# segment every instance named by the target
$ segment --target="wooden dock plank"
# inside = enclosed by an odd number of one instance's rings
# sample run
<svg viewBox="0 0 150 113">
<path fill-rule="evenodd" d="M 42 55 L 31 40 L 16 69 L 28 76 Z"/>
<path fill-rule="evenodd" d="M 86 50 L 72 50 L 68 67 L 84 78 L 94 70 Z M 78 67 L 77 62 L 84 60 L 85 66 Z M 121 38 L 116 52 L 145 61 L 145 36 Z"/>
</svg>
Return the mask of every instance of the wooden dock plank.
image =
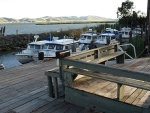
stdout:
<svg viewBox="0 0 150 113">
<path fill-rule="evenodd" d="M 83 77 L 79 79 L 74 81 L 73 83 L 73 87 L 81 90 L 87 91 L 93 93 L 94 93 L 98 90 L 102 90 L 101 89 L 111 83 L 103 80 L 97 79 L 90 77 Z"/>
<path fill-rule="evenodd" d="M 136 105 L 137 105 L 137 104 L 141 99 L 147 92 L 147 90 L 141 90 L 143 91 L 139 94 L 141 95 L 137 95 L 139 96 L 135 99 L 137 100 L 133 100 L 135 101 L 131 104 Z"/>
<path fill-rule="evenodd" d="M 82 108 L 78 106 L 73 106 L 73 107 L 66 111 L 65 113 L 77 113 L 83 109 L 84 108 Z"/>
<path fill-rule="evenodd" d="M 54 101 L 51 101 L 51 102 L 43 106 L 42 106 L 39 108 L 31 112 L 34 113 L 42 113 L 47 111 L 55 106 L 60 105 L 58 104 L 64 103 L 63 100 L 64 102 L 64 98 L 61 98 Z"/>
<path fill-rule="evenodd" d="M 142 97 L 144 98 L 140 98 L 142 99 L 137 103 L 137 105 L 142 107 L 143 106 L 145 102 L 148 98 L 150 94 L 150 91 L 146 92 L 146 94 Z"/>
<path fill-rule="evenodd" d="M 26 65 L 29 65 L 28 67 L 24 69 L 23 67 L 21 71 L 21 69 L 19 70 L 9 71 L 11 72 L 8 71 L 7 73 L 7 71 L 3 73 L 3 70 L 1 73 L 0 77 L 0 81 L 2 81 L 3 83 L 3 81 L 8 79 L 8 80 L 12 79 L 12 76 L 15 80 L 16 78 L 15 77 L 17 77 L 17 78 L 20 77 L 30 74 L 32 74 L 32 72 L 36 72 L 40 70 L 44 70 L 48 69 L 48 66 L 52 66 L 52 68 L 56 67 L 55 61 L 51 62 L 46 62 L 38 64 L 34 64 L 32 63 L 31 62 L 32 68 L 29 64 Z"/>
<path fill-rule="evenodd" d="M 146 93 L 137 104 L 137 105 L 145 108 L 146 106 L 146 108 L 150 106 L 150 102 L 147 103 L 146 101 L 149 101 L 150 93 L 150 91 L 147 91 Z"/>
<path fill-rule="evenodd" d="M 116 84 L 115 83 L 111 83 L 106 86 L 96 91 L 95 90 L 95 94 L 97 94 L 105 97 L 112 98 L 116 97 L 116 95 L 112 96 L 109 96 L 110 93 L 111 95 L 111 91 L 116 88 Z"/>
<path fill-rule="evenodd" d="M 19 74 L 16 72 L 12 72 L 16 74 L 7 74 L 7 77 L 6 74 L 4 79 L 0 78 L 1 82 L 0 83 L 1 85 L 9 83 L 9 82 L 12 83 L 15 81 L 16 81 L 16 78 L 18 80 L 24 77 L 24 78 L 30 76 L 35 73 L 39 73 L 40 71 L 43 72 L 47 69 L 48 69 L 48 65 L 47 67 L 40 67 L 39 65 L 39 68 L 35 68 L 33 72 L 32 69 L 25 70 L 19 71 L 23 73 Z M 52 68 L 55 67 L 54 65 Z"/>
<path fill-rule="evenodd" d="M 29 85 L 27 81 L 26 85 L 23 85 L 23 86 L 19 84 L 16 85 L 20 87 L 15 87 L 17 88 L 13 87 L 8 89 L 7 88 L 3 90 L 2 89 L 2 94 L 0 95 L 4 95 L 5 93 L 9 93 L 5 96 L 2 96 L 1 99 L 6 97 L 7 96 L 12 96 L 11 93 L 9 94 L 10 91 L 14 92 L 13 91 L 17 92 L 15 93 L 20 93 L 15 96 L 18 96 L 22 94 L 27 93 L 33 90 L 35 90 L 42 87 L 47 85 L 47 83 L 44 83 L 40 81 L 35 82 L 35 80 L 33 83 L 29 83 Z M 10 89 L 12 90 L 9 90 Z"/>
<path fill-rule="evenodd" d="M 140 94 L 142 91 L 142 89 L 136 89 L 132 95 L 124 102 L 131 104 L 135 101 L 135 100 Z"/>
<path fill-rule="evenodd" d="M 75 106 L 73 105 L 68 103 L 67 102 L 64 106 L 60 107 L 52 112 L 55 113 L 64 113 L 68 111 L 69 110 Z"/>
<path fill-rule="evenodd" d="M 105 94 L 105 97 L 110 97 L 114 99 L 117 98 L 117 87 L 114 87 L 112 90 Z"/>
<path fill-rule="evenodd" d="M 69 104 L 65 102 L 61 102 L 57 104 L 58 105 L 53 106 L 46 111 L 42 112 L 45 113 L 52 113 L 56 110 L 63 108 L 66 104 Z"/>
<path fill-rule="evenodd" d="M 44 95 L 44 94 L 48 93 L 47 90 L 45 91 L 40 92 L 35 95 L 36 94 L 26 97 L 28 98 L 21 99 L 20 97 L 20 100 L 16 101 L 17 99 L 16 97 L 13 102 L 11 101 L 12 102 L 11 104 L 9 100 L 8 103 L 1 104 L 0 107 L 0 113 L 3 113 L 7 111 L 8 110 L 13 109 L 19 106 L 21 106 L 21 105 L 33 100 L 39 97 L 40 96 Z"/>
<path fill-rule="evenodd" d="M 18 113 L 29 113 L 37 109 L 41 106 L 43 106 L 49 103 L 49 101 L 44 100 L 37 98 L 36 99 L 29 101 L 29 102 L 22 105 L 12 110 Z"/>
</svg>

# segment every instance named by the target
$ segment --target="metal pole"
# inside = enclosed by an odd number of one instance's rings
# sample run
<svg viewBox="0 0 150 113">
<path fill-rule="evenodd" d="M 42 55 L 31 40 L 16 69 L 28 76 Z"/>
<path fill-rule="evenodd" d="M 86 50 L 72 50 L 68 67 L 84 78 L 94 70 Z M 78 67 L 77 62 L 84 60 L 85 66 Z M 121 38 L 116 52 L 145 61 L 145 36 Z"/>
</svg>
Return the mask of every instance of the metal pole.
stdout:
<svg viewBox="0 0 150 113">
<path fill-rule="evenodd" d="M 146 35 L 147 41 L 146 39 L 147 43 L 146 45 L 148 49 L 147 52 L 149 53 L 147 53 L 149 57 L 150 47 L 150 0 L 148 0 L 147 5 L 147 37 Z"/>
</svg>

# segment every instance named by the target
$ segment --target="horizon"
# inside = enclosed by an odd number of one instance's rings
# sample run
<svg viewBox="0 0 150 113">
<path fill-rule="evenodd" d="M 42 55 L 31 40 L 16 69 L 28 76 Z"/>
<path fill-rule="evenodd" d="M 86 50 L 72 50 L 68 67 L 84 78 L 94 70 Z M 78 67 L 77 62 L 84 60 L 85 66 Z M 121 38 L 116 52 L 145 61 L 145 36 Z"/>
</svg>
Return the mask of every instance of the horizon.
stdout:
<svg viewBox="0 0 150 113">
<path fill-rule="evenodd" d="M 3 0 L 1 1 L 0 2 L 1 6 L 0 9 L 1 13 L 0 18 L 12 18 L 16 19 L 29 18 L 39 18 L 47 16 L 54 17 L 67 17 L 74 16 L 78 17 L 85 16 L 97 16 L 105 18 L 116 19 L 117 19 L 117 14 L 116 14 L 118 6 L 119 7 L 121 7 L 121 3 L 127 0 L 107 0 L 103 1 L 97 0 L 93 0 L 91 3 L 91 0 L 71 0 L 73 1 L 67 0 L 24 0 Z M 134 11 L 138 11 L 139 10 L 144 13 L 147 14 L 147 0 L 141 0 L 143 1 L 135 0 L 129 0 L 133 2 L 135 7 Z"/>
<path fill-rule="evenodd" d="M 86 16 L 47 16 L 39 17 L 35 18 L 37 17 L 33 18 L 28 17 L 18 18 L 20 19 L 14 18 L 11 19 L 18 19 L 17 20 L 26 18 L 35 19 L 39 18 L 52 17 L 57 17 L 55 18 L 64 17 L 78 17 L 78 18 L 82 17 L 86 17 L 91 16 L 103 18 L 109 19 L 113 19 L 112 18 L 100 17 L 101 16 L 91 15 L 86 15 L 88 16 L 84 15 Z M 10 18 L 12 17 L 0 17 L 1 18 Z M 116 17 L 116 19 L 117 19 L 117 18 Z M 114 18 L 114 20 L 115 20 L 115 19 Z"/>
</svg>

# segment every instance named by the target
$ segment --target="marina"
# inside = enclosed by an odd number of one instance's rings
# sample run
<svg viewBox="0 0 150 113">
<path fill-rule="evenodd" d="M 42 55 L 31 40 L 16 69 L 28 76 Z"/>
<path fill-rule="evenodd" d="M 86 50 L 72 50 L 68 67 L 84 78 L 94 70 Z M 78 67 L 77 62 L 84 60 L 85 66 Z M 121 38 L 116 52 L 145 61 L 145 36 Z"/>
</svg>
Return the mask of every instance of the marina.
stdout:
<svg viewBox="0 0 150 113">
<path fill-rule="evenodd" d="M 56 60 L 47 61 L 47 62 L 43 61 L 31 62 L 20 66 L 16 66 L 11 68 L 5 69 L 0 71 L 0 112 L 3 113 L 51 113 L 49 112 L 56 113 L 103 113 L 103 109 L 101 109 L 101 111 L 94 110 L 90 108 L 88 108 L 76 103 L 79 101 L 73 101 L 77 104 L 70 104 L 72 103 L 66 101 L 65 97 L 63 95 L 63 91 L 61 87 L 62 86 L 61 81 L 62 80 L 58 79 L 58 98 L 54 98 L 49 96 L 48 80 L 44 73 L 48 70 L 52 70 L 59 67 L 56 66 Z M 77 89 L 93 92 L 93 91 L 97 94 L 105 97 L 115 99 L 117 96 L 117 85 L 111 81 L 101 80 L 94 78 L 88 77 L 86 78 L 82 78 L 78 80 L 74 81 L 73 86 L 76 90 Z M 124 96 L 121 101 L 132 105 L 138 106 L 137 110 L 138 109 L 141 109 L 148 108 L 150 104 L 150 92 L 149 90 L 137 88 L 126 85 L 125 88 Z M 117 64 L 111 61 L 105 64 L 118 69 L 124 69 L 136 71 L 140 71 L 141 73 L 145 73 L 145 72 L 149 73 L 150 69 L 149 65 L 150 59 L 150 58 L 141 58 L 139 59 L 127 60 L 122 64 Z M 87 82 L 86 84 L 82 83 L 83 81 Z M 67 92 L 66 94 L 67 98 L 69 96 Z M 111 107 L 111 103 L 110 106 L 108 103 L 108 108 Z M 81 96 L 79 98 L 82 100 Z M 76 71 L 77 73 L 80 71 Z M 79 94 L 82 92 L 78 92 Z M 146 112 L 144 113 L 148 113 L 150 112 Z M 81 101 L 84 102 L 85 100 Z M 87 74 L 90 75 L 90 73 Z M 69 89 L 66 90 L 69 91 Z"/>
<path fill-rule="evenodd" d="M 85 2 L 69 1 L 59 1 L 59 5 L 58 10 L 54 10 L 58 1 L 44 1 L 32 2 L 27 0 L 23 2 L 17 1 L 17 3 L 12 0 L 8 0 L 4 2 L 1 2 L 1 9 L 3 12 L 0 18 L 0 113 L 150 113 L 150 0 L 146 0 L 141 2 L 134 0 L 127 0 L 125 1 L 121 0 L 116 3 L 109 1 L 95 1 L 93 6 L 90 1 L 86 1 L 86 8 L 82 8 Z M 108 4 L 107 7 L 99 7 L 99 4 Z M 8 7 L 12 10 L 3 10 Z M 18 8 L 19 12 L 23 12 L 18 15 Z"/>
</svg>

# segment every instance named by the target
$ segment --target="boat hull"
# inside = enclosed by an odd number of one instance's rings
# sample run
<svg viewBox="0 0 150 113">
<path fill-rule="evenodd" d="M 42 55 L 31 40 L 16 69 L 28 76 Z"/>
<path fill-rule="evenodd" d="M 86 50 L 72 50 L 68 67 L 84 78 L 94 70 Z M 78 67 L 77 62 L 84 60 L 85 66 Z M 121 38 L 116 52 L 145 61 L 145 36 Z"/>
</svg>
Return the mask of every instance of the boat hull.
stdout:
<svg viewBox="0 0 150 113">
<path fill-rule="evenodd" d="M 44 61 L 48 61 L 53 59 L 57 57 L 44 57 L 43 61 L 44 59 Z M 35 56 L 33 56 L 33 60 L 36 61 L 40 60 L 39 59 L 39 57 Z"/>
<path fill-rule="evenodd" d="M 0 70 L 4 69 L 5 68 L 3 64 L 0 64 Z"/>
<path fill-rule="evenodd" d="M 23 55 L 19 54 L 17 55 L 16 53 L 16 57 L 20 63 L 25 64 L 23 63 L 28 63 L 32 61 L 33 61 L 33 56 L 31 55 Z"/>
</svg>

